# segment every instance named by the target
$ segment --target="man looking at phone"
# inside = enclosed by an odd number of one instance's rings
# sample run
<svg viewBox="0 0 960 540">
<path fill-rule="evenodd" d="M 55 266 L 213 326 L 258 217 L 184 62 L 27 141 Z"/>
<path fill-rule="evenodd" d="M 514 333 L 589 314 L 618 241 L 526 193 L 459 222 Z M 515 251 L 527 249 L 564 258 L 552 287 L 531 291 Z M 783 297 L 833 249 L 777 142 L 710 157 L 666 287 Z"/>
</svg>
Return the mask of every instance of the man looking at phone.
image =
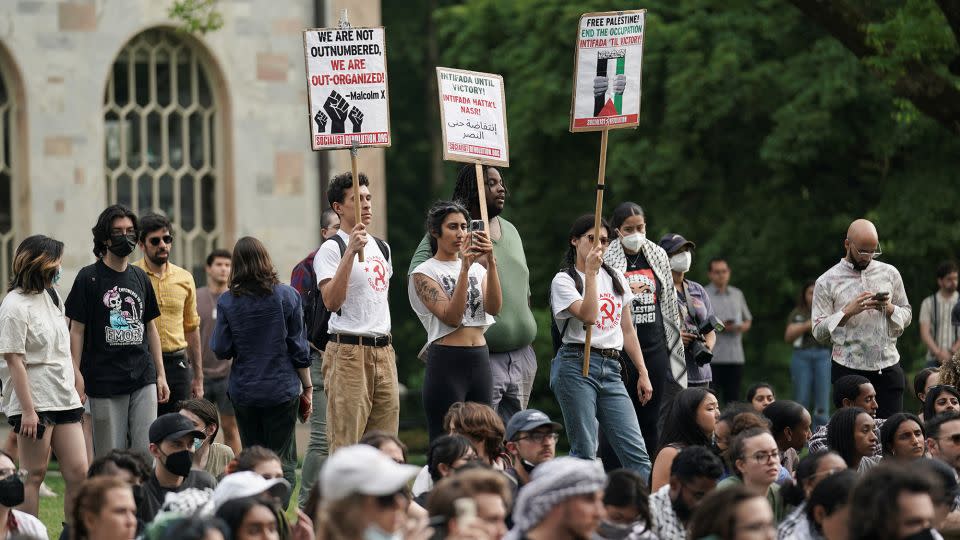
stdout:
<svg viewBox="0 0 960 540">
<path fill-rule="evenodd" d="M 912 310 L 907 298 L 901 276 L 895 267 L 876 260 L 882 253 L 876 228 L 869 220 L 859 219 L 851 223 L 844 241 L 846 256 L 816 280 L 812 307 L 813 333 L 818 342 L 833 343 L 831 380 L 835 381 L 843 376 L 852 374 L 864 376 L 874 385 L 878 407 L 877 417 L 886 418 L 902 409 L 903 394 L 905 379 L 896 345 L 897 339 L 912 320 Z"/>
<path fill-rule="evenodd" d="M 506 425 L 516 412 L 526 409 L 531 393 L 537 366 L 536 357 L 532 347 L 537 328 L 530 306 L 529 272 L 520 235 L 515 226 L 502 217 L 507 193 L 504 180 L 497 168 L 484 166 L 483 170 L 485 190 L 484 194 L 489 220 L 489 237 L 493 244 L 493 250 L 502 289 L 502 307 L 494 322 L 484 335 L 488 347 L 493 380 L 492 406 Z M 466 207 L 474 221 L 481 217 L 475 164 L 461 166 L 452 198 Z M 413 256 L 409 267 L 408 274 L 433 255 L 428 236 L 425 235 Z"/>
</svg>

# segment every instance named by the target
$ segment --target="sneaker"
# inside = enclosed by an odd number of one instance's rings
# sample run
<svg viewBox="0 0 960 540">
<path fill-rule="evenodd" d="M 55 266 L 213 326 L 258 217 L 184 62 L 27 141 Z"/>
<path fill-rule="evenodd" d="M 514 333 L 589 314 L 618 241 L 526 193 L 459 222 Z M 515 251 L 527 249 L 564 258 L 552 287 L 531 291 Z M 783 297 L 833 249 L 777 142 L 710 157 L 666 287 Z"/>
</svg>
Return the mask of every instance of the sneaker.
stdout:
<svg viewBox="0 0 960 540">
<path fill-rule="evenodd" d="M 50 488 L 43 481 L 39 489 L 39 493 L 40 497 L 58 497 L 57 493 Z"/>
</svg>

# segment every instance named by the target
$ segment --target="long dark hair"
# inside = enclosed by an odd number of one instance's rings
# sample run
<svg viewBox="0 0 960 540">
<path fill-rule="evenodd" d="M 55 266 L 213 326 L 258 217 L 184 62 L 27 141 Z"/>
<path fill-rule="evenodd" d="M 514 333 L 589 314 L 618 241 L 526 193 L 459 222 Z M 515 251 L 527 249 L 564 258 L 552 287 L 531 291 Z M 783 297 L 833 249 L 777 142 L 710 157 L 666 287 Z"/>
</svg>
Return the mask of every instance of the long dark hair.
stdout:
<svg viewBox="0 0 960 540">
<path fill-rule="evenodd" d="M 884 457 L 893 457 L 893 449 L 896 433 L 902 423 L 909 421 L 914 421 L 920 428 L 924 440 L 926 440 L 926 430 L 923 422 L 916 415 L 906 412 L 900 412 L 892 415 L 886 419 L 880 429 L 880 439 Z"/>
<path fill-rule="evenodd" d="M 830 455 L 838 456 L 840 455 L 831 450 L 821 450 L 810 454 L 804 458 L 798 463 L 796 471 L 796 481 L 787 484 L 782 487 L 781 492 L 785 503 L 795 507 L 800 505 L 805 500 L 806 496 L 805 490 L 807 485 L 817 472 L 823 458 Z"/>
<path fill-rule="evenodd" d="M 465 164 L 459 169 L 457 179 L 452 196 L 452 200 L 471 210 L 475 208 L 479 211 L 479 196 L 475 164 Z M 506 181 L 501 170 L 489 165 L 482 165 L 482 171 L 484 184 L 485 186 L 489 170 L 493 169 L 500 173 L 501 181 L 505 191 L 507 190 Z"/>
<path fill-rule="evenodd" d="M 849 496 L 857 482 L 858 476 L 854 471 L 844 470 L 824 478 L 812 491 L 805 511 L 808 522 L 813 525 L 818 533 L 822 533 L 822 527 L 814 520 L 815 510 L 818 506 L 823 508 L 827 516 L 833 515 L 838 510 L 850 504 Z"/>
<path fill-rule="evenodd" d="M 628 202 L 622 203 L 615 207 L 612 213 L 610 223 L 612 228 L 610 231 L 611 239 L 619 237 L 619 228 L 628 217 L 637 216 L 646 216 L 641 206 L 633 202 Z"/>
<path fill-rule="evenodd" d="M 442 227 L 443 223 L 447 216 L 453 213 L 458 213 L 462 214 L 469 225 L 471 219 L 470 214 L 461 202 L 439 200 L 434 203 L 428 211 L 425 226 L 426 231 L 428 235 L 432 253 L 436 255 L 438 248 L 438 238 L 443 234 Z"/>
<path fill-rule="evenodd" d="M 63 242 L 54 239 L 43 235 L 34 235 L 23 240 L 17 248 L 12 267 L 12 274 L 8 289 L 8 292 L 18 288 L 27 293 L 42 293 L 57 273 L 64 246 Z"/>
<path fill-rule="evenodd" d="M 937 399 L 939 398 L 941 394 L 948 393 L 960 399 L 960 391 L 951 385 L 939 384 L 930 388 L 925 396 L 923 407 L 924 420 L 929 420 L 936 416 L 935 408 Z"/>
<path fill-rule="evenodd" d="M 136 214 L 126 206 L 117 204 L 109 207 L 101 212 L 95 225 L 91 230 L 93 237 L 93 253 L 98 259 L 103 257 L 107 251 L 106 241 L 111 237 L 112 222 L 116 219 L 126 217 L 131 219 L 134 229 L 138 230 L 138 220 Z"/>
<path fill-rule="evenodd" d="M 811 287 L 815 285 L 816 282 L 813 280 L 808 280 L 804 282 L 803 286 L 800 290 L 796 306 L 798 310 L 805 313 L 809 313 L 813 307 L 807 304 L 806 299 L 806 290 Z"/>
<path fill-rule="evenodd" d="M 837 410 L 828 422 L 826 442 L 829 448 L 839 454 L 851 469 L 855 466 L 856 449 L 854 439 L 854 433 L 857 417 L 861 414 L 869 414 L 866 410 L 858 407 L 848 407 Z"/>
<path fill-rule="evenodd" d="M 267 503 L 262 501 L 256 497 L 253 496 L 228 500 L 216 512 L 216 517 L 224 521 L 231 531 L 238 531 L 244 518 L 250 510 L 257 506 L 262 506 L 268 509 L 272 515 L 276 518 L 275 509 Z"/>
<path fill-rule="evenodd" d="M 788 400 L 777 400 L 765 408 L 761 414 L 771 422 L 770 430 L 779 444 L 784 432 L 787 428 L 795 429 L 803 420 L 803 416 L 806 410 L 802 405 L 794 401 Z"/>
<path fill-rule="evenodd" d="M 670 444 L 679 444 L 685 446 L 691 446 L 696 445 L 710 447 L 712 442 L 709 436 L 705 434 L 696 421 L 698 408 L 708 395 L 715 395 L 713 391 L 707 388 L 699 387 L 690 387 L 679 392 L 669 404 L 664 421 L 664 427 L 660 434 L 658 451 Z"/>
<path fill-rule="evenodd" d="M 256 238 L 248 236 L 239 239 L 233 249 L 230 282 L 230 291 L 236 296 L 267 296 L 273 292 L 273 287 L 280 282 L 268 252 L 264 245 Z"/>
<path fill-rule="evenodd" d="M 569 241 L 578 239 L 588 231 L 594 227 L 595 216 L 592 214 L 586 214 L 579 217 L 573 222 L 568 236 L 567 249 L 561 263 L 561 271 L 568 273 L 574 281 L 577 291 L 583 291 L 583 283 L 576 270 L 575 266 L 577 258 L 576 248 Z M 617 272 L 604 261 L 602 267 L 610 277 L 613 283 L 614 292 L 618 295 L 623 295 L 624 291 L 621 279 L 621 275 Z M 609 235 L 611 228 L 605 219 L 601 219 L 600 223 L 602 228 L 606 229 Z M 599 235 L 599 231 L 594 232 Z"/>
</svg>

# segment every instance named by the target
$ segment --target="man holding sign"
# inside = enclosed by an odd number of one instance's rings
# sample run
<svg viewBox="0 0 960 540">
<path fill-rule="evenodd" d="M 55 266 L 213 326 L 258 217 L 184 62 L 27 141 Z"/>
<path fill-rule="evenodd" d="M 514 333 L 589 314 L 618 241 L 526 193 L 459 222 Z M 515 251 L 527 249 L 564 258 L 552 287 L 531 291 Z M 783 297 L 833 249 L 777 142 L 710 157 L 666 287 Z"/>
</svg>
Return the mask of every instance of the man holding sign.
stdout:
<svg viewBox="0 0 960 540">
<path fill-rule="evenodd" d="M 389 280 L 392 275 L 389 247 L 386 243 L 368 234 L 367 229 L 372 220 L 372 208 L 368 177 L 361 173 L 355 185 L 351 173 L 343 173 L 333 178 L 328 189 L 328 201 L 341 220 L 336 241 L 323 243 L 315 256 L 314 269 L 325 307 L 330 311 L 329 339 L 323 354 L 322 373 L 327 396 L 327 437 L 331 456 L 341 446 L 356 444 L 364 433 L 373 430 L 381 430 L 397 435 L 399 420 L 399 391 L 394 349 L 391 344 L 391 322 L 388 302 Z M 360 222 L 356 221 L 354 185 L 359 186 Z M 358 256 L 362 251 L 365 259 L 361 262 Z"/>
</svg>

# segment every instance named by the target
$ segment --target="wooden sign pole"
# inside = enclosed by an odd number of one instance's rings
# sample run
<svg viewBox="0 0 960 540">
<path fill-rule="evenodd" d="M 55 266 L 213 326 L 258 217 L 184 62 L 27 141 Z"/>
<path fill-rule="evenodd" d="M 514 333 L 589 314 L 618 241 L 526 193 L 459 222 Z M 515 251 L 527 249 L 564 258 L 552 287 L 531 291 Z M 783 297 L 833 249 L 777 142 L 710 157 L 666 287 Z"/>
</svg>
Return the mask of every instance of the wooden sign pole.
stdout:
<svg viewBox="0 0 960 540">
<path fill-rule="evenodd" d="M 594 235 L 595 237 L 594 248 L 599 247 L 601 236 L 600 230 L 603 201 L 608 135 L 609 129 L 603 129 L 602 132 L 600 154 L 600 162 L 598 176 L 596 202 L 594 221 Z M 582 372 L 584 377 L 589 376 L 591 339 L 593 324 L 585 329 L 584 356 Z"/>
<path fill-rule="evenodd" d="M 356 224 L 362 223 L 361 219 L 361 200 L 359 190 L 360 189 L 358 173 L 358 155 L 359 147 L 355 139 L 350 150 L 351 158 L 352 186 L 355 211 L 355 220 Z M 363 248 L 358 253 L 358 261 L 361 262 L 365 261 Z M 349 234 L 353 231 L 346 231 Z"/>
<path fill-rule="evenodd" d="M 478 160 L 475 165 L 475 171 L 478 193 L 478 199 L 481 217 L 484 224 L 484 230 L 489 238 L 489 222 L 487 206 L 485 194 L 486 189 L 482 163 Z"/>
</svg>

